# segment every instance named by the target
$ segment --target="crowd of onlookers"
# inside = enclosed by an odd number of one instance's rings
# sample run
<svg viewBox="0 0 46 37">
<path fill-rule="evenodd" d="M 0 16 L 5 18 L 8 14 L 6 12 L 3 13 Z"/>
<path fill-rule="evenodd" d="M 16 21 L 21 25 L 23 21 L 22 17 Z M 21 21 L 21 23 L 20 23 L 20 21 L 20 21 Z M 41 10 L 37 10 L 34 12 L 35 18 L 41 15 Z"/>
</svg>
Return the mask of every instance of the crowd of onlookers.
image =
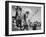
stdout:
<svg viewBox="0 0 46 37">
<path fill-rule="evenodd" d="M 13 31 L 17 31 L 21 30 L 19 31 L 23 30 L 21 31 L 26 30 L 40 30 L 41 28 L 41 22 L 39 22 L 36 20 L 35 22 L 31 22 L 30 20 L 29 24 L 27 23 L 26 18 L 28 18 L 26 15 L 30 14 L 29 13 L 27 10 L 26 14 L 23 15 L 23 18 L 21 18 L 21 13 L 22 9 L 18 6 L 14 9 L 16 10 L 16 15 L 14 16 L 12 16 L 12 29 Z"/>
<path fill-rule="evenodd" d="M 23 25 L 18 23 L 19 24 L 13 23 L 12 22 L 13 32 L 14 30 L 17 31 L 21 30 L 19 31 L 24 30 L 40 30 L 41 28 L 41 22 L 35 21 L 37 22 L 30 22 L 30 24 L 29 25 L 25 23 Z M 20 21 L 19 20 L 19 22 L 20 22 Z"/>
</svg>

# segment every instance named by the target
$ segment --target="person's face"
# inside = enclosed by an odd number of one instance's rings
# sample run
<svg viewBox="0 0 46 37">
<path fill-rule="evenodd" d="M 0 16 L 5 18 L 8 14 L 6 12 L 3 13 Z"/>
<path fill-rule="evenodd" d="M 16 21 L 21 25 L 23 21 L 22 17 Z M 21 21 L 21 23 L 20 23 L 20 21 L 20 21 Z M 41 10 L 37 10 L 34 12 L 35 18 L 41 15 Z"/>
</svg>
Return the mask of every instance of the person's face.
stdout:
<svg viewBox="0 0 46 37">
<path fill-rule="evenodd" d="M 26 11 L 26 17 L 28 18 L 29 11 Z"/>
<path fill-rule="evenodd" d="M 18 11 L 18 15 L 20 16 L 21 15 L 21 11 Z"/>
</svg>

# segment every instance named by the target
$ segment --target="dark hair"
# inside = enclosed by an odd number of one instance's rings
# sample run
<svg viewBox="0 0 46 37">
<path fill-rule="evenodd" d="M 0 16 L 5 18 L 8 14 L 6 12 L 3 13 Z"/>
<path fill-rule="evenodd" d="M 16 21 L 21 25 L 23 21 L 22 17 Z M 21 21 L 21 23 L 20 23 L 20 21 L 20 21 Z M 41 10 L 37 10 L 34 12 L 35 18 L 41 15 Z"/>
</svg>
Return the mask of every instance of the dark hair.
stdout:
<svg viewBox="0 0 46 37">
<path fill-rule="evenodd" d="M 19 6 L 15 6 L 17 7 L 16 10 L 20 10 L 21 12 L 22 8 Z"/>
<path fill-rule="evenodd" d="M 26 11 L 26 14 L 29 14 L 29 11 Z"/>
</svg>

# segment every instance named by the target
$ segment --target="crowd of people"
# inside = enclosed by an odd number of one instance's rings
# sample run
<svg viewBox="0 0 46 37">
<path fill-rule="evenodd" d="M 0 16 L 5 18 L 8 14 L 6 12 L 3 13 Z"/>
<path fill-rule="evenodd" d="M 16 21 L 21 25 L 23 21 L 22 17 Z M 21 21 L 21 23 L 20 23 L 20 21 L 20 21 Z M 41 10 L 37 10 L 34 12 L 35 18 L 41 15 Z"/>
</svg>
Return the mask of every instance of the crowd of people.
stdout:
<svg viewBox="0 0 46 37">
<path fill-rule="evenodd" d="M 26 20 L 28 17 L 29 11 L 25 12 L 25 14 L 23 15 L 21 15 L 22 11 L 22 8 L 20 6 L 16 6 L 15 11 L 16 9 L 16 13 L 15 16 L 12 16 L 12 29 L 13 31 L 17 31 L 21 30 L 19 31 L 23 30 L 21 31 L 26 30 L 37 30 L 41 29 L 41 22 L 38 22 L 37 20 L 34 22 L 29 21 L 29 25 Z"/>
</svg>

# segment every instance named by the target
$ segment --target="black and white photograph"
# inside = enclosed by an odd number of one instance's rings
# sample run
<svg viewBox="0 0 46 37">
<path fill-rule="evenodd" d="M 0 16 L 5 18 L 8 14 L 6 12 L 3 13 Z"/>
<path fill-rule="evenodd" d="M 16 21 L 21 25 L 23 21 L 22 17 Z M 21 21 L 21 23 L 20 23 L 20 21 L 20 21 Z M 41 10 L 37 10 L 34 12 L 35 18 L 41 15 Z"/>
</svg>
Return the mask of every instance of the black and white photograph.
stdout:
<svg viewBox="0 0 46 37">
<path fill-rule="evenodd" d="M 38 3 L 40 4 L 35 3 L 31 3 L 30 1 L 30 3 L 28 2 L 24 3 L 26 2 L 21 3 L 23 2 L 18 2 L 20 3 L 16 2 L 8 2 L 8 4 L 6 4 L 8 9 L 7 9 L 9 14 L 7 15 L 9 16 L 8 19 L 8 26 L 7 24 L 8 28 L 8 31 L 5 31 L 9 33 L 8 34 L 6 33 L 8 35 L 23 34 L 30 34 L 28 33 L 32 34 L 36 34 L 34 33 L 38 34 L 36 33 L 41 34 L 39 33 L 44 33 L 44 3 Z"/>
<path fill-rule="evenodd" d="M 12 15 L 12 31 L 24 31 L 27 30 L 25 31 L 32 30 L 40 30 L 41 28 L 41 7 L 36 7 L 24 6 L 18 6 L 12 5 L 12 11 L 11 11 L 12 13 L 11 17 Z"/>
</svg>

